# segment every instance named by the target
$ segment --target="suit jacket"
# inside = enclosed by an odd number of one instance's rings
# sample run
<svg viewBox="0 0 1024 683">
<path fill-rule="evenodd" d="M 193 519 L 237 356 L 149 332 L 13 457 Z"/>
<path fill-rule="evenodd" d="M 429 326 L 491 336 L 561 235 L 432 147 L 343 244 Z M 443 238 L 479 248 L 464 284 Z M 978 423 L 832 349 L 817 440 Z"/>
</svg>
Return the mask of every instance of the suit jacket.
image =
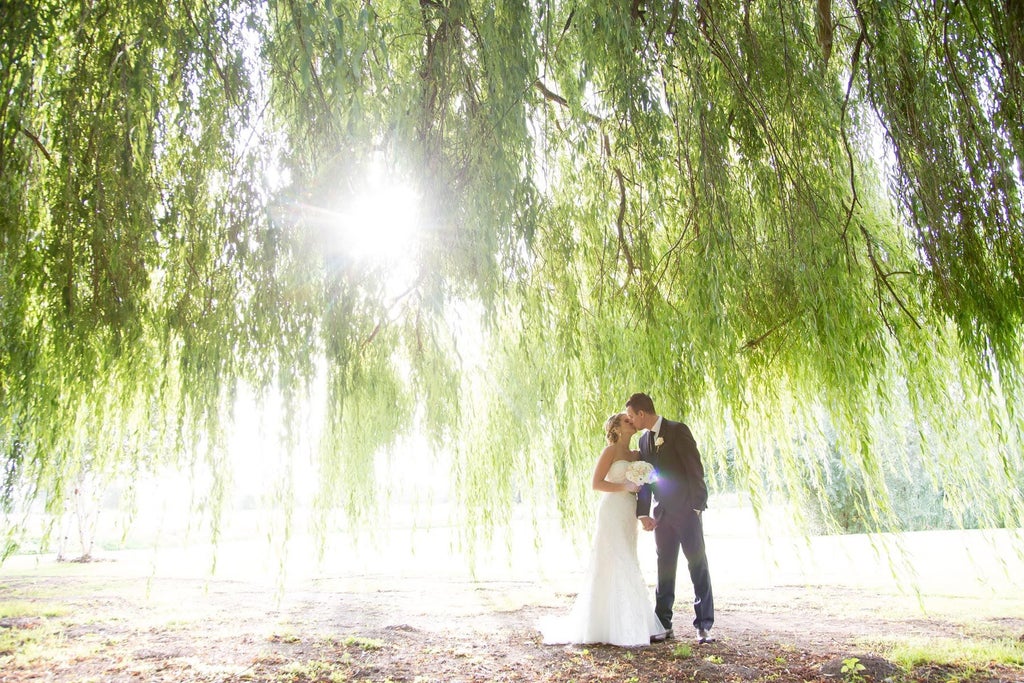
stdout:
<svg viewBox="0 0 1024 683">
<path fill-rule="evenodd" d="M 652 432 L 645 433 L 640 440 L 640 458 L 654 465 L 657 475 L 657 480 L 640 488 L 637 503 L 637 516 L 650 516 L 652 493 L 656 503 L 653 516 L 657 520 L 666 515 L 681 516 L 688 511 L 706 509 L 708 495 L 701 458 L 694 439 L 688 427 L 684 424 L 662 418 L 662 426 L 659 436 L 664 441 L 660 448 L 656 447 Z"/>
</svg>

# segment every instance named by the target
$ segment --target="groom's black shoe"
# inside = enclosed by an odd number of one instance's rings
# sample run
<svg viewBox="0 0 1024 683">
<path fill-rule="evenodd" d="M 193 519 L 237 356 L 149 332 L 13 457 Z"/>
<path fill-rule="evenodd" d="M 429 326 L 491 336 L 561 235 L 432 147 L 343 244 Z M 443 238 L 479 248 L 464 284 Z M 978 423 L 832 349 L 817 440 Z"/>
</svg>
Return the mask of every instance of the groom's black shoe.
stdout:
<svg viewBox="0 0 1024 683">
<path fill-rule="evenodd" d="M 674 634 L 672 629 L 668 629 L 667 631 L 662 634 L 651 636 L 650 641 L 652 643 L 658 643 L 666 641 L 674 638 Z"/>
</svg>

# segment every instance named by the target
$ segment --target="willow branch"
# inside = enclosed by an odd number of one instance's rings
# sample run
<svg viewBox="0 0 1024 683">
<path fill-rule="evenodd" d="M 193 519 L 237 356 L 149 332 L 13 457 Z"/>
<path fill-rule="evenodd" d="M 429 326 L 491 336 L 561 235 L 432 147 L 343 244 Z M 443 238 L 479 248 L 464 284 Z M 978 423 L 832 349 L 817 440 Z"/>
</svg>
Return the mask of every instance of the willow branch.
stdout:
<svg viewBox="0 0 1024 683">
<path fill-rule="evenodd" d="M 541 92 L 545 99 L 556 103 L 568 109 L 572 109 L 570 103 L 562 96 L 549 89 L 539 78 L 533 84 L 536 89 Z M 583 113 L 588 117 L 590 121 L 598 123 L 603 123 L 604 119 L 583 109 Z"/>
<path fill-rule="evenodd" d="M 876 276 L 876 282 L 880 281 L 896 302 L 900 308 L 914 324 L 919 329 L 921 329 L 921 325 L 907 307 L 888 281 L 889 275 L 883 271 L 875 256 L 871 235 L 862 225 L 861 230 L 864 236 L 867 248 L 868 257 Z M 879 311 L 890 330 L 895 336 L 895 332 L 889 324 L 888 320 L 881 308 L 881 296 L 880 301 Z"/>
<path fill-rule="evenodd" d="M 816 18 L 817 40 L 823 56 L 824 64 L 826 68 L 831 55 L 833 43 L 832 0 L 818 0 L 816 10 Z"/>
<path fill-rule="evenodd" d="M 799 317 L 803 313 L 795 313 L 773 326 L 757 337 L 749 340 L 742 345 L 741 351 L 754 349 L 766 340 L 771 335 L 787 326 Z"/>
<path fill-rule="evenodd" d="M 736 86 L 737 92 L 748 106 L 750 111 L 764 135 L 763 140 L 771 155 L 776 173 L 780 178 L 780 186 L 785 178 L 791 179 L 794 186 L 801 184 L 801 179 L 793 174 L 791 169 L 793 165 L 779 140 L 780 136 L 776 134 L 767 107 L 752 91 L 748 82 L 742 73 L 742 68 L 733 57 L 725 40 L 719 40 L 720 31 L 706 3 L 697 2 L 698 25 L 711 53 L 724 68 L 730 79 Z"/>
<path fill-rule="evenodd" d="M 670 264 L 670 258 L 677 249 L 682 245 L 687 233 L 694 222 L 693 211 L 691 210 L 687 216 L 686 220 L 675 241 L 662 255 L 654 270 L 661 270 L 650 284 L 649 289 L 653 290 L 658 288 L 665 279 L 668 273 Z M 692 243 L 692 239 L 687 244 Z"/>
<path fill-rule="evenodd" d="M 680 1 L 678 0 L 674 0 L 672 6 L 668 27 L 666 30 L 666 37 L 670 38 L 674 38 L 678 21 Z"/>
<path fill-rule="evenodd" d="M 26 127 L 21 127 L 20 130 L 26 137 L 28 137 L 43 154 L 50 163 L 53 163 L 53 158 L 37 136 L 30 131 Z"/>
<path fill-rule="evenodd" d="M 630 12 L 631 19 L 635 22 L 646 23 L 646 12 L 642 6 L 642 0 L 632 0 Z"/>
<path fill-rule="evenodd" d="M 190 9 L 186 4 L 184 9 L 186 16 L 209 59 L 222 82 L 227 96 L 233 103 L 237 105 L 237 101 L 227 75 L 210 46 L 206 36 L 208 32 L 201 30 Z"/>
<path fill-rule="evenodd" d="M 970 92 L 968 87 L 964 82 L 953 53 L 950 47 L 951 40 L 948 33 L 949 29 L 950 15 L 947 11 L 942 28 L 942 52 L 949 69 L 950 79 L 959 95 L 962 106 L 963 117 L 966 121 L 975 140 L 984 141 L 986 136 L 979 129 L 976 117 L 977 104 L 976 99 Z M 979 144 L 979 149 L 984 153 L 989 164 L 996 163 L 990 144 Z"/>
<path fill-rule="evenodd" d="M 626 197 L 626 191 L 623 174 L 617 167 L 614 170 L 618 183 L 620 195 L 620 203 L 616 223 L 618 240 L 626 260 L 629 273 L 636 272 L 636 267 L 633 261 L 632 256 L 625 238 L 623 225 L 627 206 Z"/>
<path fill-rule="evenodd" d="M 844 149 L 848 162 L 851 197 L 842 231 L 841 238 L 849 251 L 847 236 L 849 227 L 852 221 L 854 210 L 859 201 L 856 182 L 854 160 L 845 125 L 846 117 L 854 80 L 858 70 L 861 48 L 866 38 L 865 29 L 862 24 L 853 52 L 851 63 L 851 71 L 844 99 L 841 108 L 839 125 Z"/>
<path fill-rule="evenodd" d="M 534 87 L 541 92 L 545 99 L 555 102 L 565 107 L 569 106 L 568 102 L 565 98 L 549 89 L 539 78 L 534 83 Z"/>
<path fill-rule="evenodd" d="M 414 292 L 421 286 L 423 279 L 422 273 L 406 290 L 396 296 L 392 302 L 386 306 L 385 314 L 376 324 L 374 328 L 368 336 L 359 345 L 360 353 L 368 346 L 372 343 L 387 323 L 392 322 L 391 313 L 400 303 Z"/>
<path fill-rule="evenodd" d="M 298 40 L 309 66 L 311 78 L 318 94 L 321 102 L 326 108 L 328 104 L 327 97 L 316 69 L 312 54 L 303 37 L 303 32 L 301 24 L 299 24 L 299 15 L 294 2 L 289 2 L 290 8 L 296 21 L 296 25 L 294 33 Z"/>
<path fill-rule="evenodd" d="M 856 205 L 859 201 L 855 177 L 854 159 L 845 126 L 845 121 L 854 79 L 858 71 L 861 49 L 867 38 L 865 23 L 859 13 L 857 7 L 860 30 L 854 49 L 851 64 L 851 72 L 841 110 L 840 127 L 844 149 L 847 156 L 850 177 L 851 197 L 842 234 L 843 241 L 846 242 L 846 238 Z M 865 238 L 868 258 L 876 275 L 876 282 L 880 281 L 902 310 L 920 330 L 921 326 L 888 281 L 888 276 L 882 269 L 875 256 L 871 235 L 863 225 L 859 227 Z M 888 328 L 894 332 L 881 306 L 880 296 L 879 312 Z"/>
<path fill-rule="evenodd" d="M 570 12 L 563 27 L 560 38 L 564 36 L 568 31 L 571 26 L 576 10 L 575 6 Z"/>
</svg>

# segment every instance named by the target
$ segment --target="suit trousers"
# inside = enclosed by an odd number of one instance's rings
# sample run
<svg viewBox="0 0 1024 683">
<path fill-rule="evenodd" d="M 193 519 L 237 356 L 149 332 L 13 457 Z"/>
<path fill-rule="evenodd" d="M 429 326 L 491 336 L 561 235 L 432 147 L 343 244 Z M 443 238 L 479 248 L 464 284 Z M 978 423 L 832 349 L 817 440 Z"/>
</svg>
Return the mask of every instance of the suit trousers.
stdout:
<svg viewBox="0 0 1024 683">
<path fill-rule="evenodd" d="M 694 591 L 694 606 L 695 618 L 693 624 L 697 629 L 710 629 L 714 621 L 714 611 L 712 587 L 703 534 L 702 516 L 689 509 L 680 517 L 669 514 L 663 515 L 654 531 L 658 560 L 658 577 L 655 612 L 666 628 L 671 628 L 672 624 L 678 556 L 681 548 L 686 559 Z"/>
</svg>

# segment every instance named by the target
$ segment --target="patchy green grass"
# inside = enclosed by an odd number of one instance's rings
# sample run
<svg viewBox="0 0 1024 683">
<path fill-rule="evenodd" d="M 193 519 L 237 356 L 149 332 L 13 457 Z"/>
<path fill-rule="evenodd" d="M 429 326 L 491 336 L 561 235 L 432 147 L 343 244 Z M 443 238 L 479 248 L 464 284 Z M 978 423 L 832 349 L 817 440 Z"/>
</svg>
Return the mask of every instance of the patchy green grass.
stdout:
<svg viewBox="0 0 1024 683">
<path fill-rule="evenodd" d="M 64 627 L 58 620 L 41 619 L 22 626 L 7 628 L 0 628 L 0 672 L 13 665 L 24 666 L 50 661 L 64 653 L 67 645 L 62 633 Z M 87 655 L 96 650 L 91 644 L 79 644 L 75 651 L 76 655 Z M 36 618 L 32 613 L 7 614 L 8 618 Z"/>
<path fill-rule="evenodd" d="M 15 600 L 17 601 L 0 601 L 0 619 L 9 622 L 5 628 L 0 628 L 0 670 L 13 663 L 22 663 L 40 661 L 56 646 L 60 644 L 59 625 L 53 621 L 67 611 L 50 603 Z"/>
<path fill-rule="evenodd" d="M 365 650 L 378 650 L 384 646 L 384 642 L 381 640 L 361 637 L 359 636 L 347 636 L 340 641 L 343 646 L 348 647 L 356 647 Z"/>
<path fill-rule="evenodd" d="M 916 639 L 907 639 L 891 643 L 888 648 L 888 658 L 906 669 L 924 665 L 952 665 L 975 668 L 979 668 L 994 665 L 1024 666 L 1024 642 L 1008 638 L 993 638 L 987 639 L 967 637 L 962 639 L 944 638 Z"/>
<path fill-rule="evenodd" d="M 301 642 L 301 638 L 293 628 L 285 627 L 271 634 L 268 638 L 271 642 L 277 642 L 293 644 L 296 643 Z"/>
<path fill-rule="evenodd" d="M 52 618 L 66 615 L 66 609 L 49 603 L 43 603 L 28 601 L 0 601 L 0 619 L 7 618 L 24 618 L 29 617 Z"/>
<path fill-rule="evenodd" d="M 304 662 L 292 662 L 282 668 L 278 676 L 278 680 L 290 682 L 319 681 L 325 681 L 329 683 L 346 683 L 349 679 L 348 673 L 342 668 L 337 667 L 329 662 L 321 660 L 311 660 Z"/>
<path fill-rule="evenodd" d="M 5 664 L 12 661 L 16 657 L 23 661 L 35 661 L 47 648 L 50 638 L 50 632 L 41 628 L 25 629 L 2 628 L 0 632 L 0 668 L 4 668 Z"/>
<path fill-rule="evenodd" d="M 692 646 L 688 644 L 683 643 L 675 645 L 672 651 L 672 656 L 676 658 L 685 659 L 692 657 L 693 653 Z"/>
</svg>

